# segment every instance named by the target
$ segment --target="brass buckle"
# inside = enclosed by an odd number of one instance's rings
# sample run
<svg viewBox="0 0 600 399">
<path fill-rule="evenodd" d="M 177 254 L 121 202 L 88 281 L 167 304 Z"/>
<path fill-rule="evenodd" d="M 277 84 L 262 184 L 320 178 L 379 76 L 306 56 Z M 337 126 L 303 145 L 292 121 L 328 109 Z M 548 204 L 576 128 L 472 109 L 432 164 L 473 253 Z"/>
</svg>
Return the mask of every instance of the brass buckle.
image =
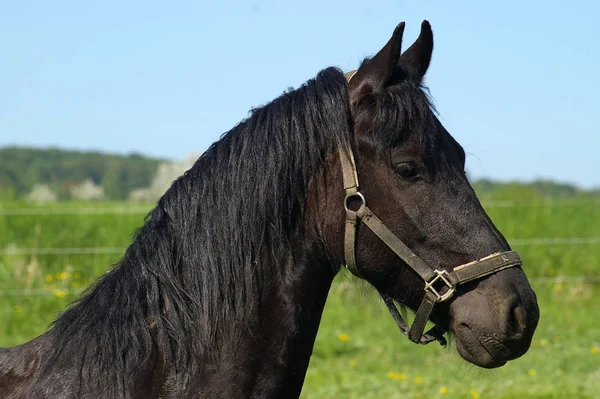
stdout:
<svg viewBox="0 0 600 399">
<path fill-rule="evenodd" d="M 454 293 L 456 288 L 446 277 L 449 273 L 445 270 L 440 270 L 442 271 L 435 269 L 436 276 L 430 281 L 425 283 L 425 291 L 430 291 L 436 298 L 436 302 L 443 302 L 447 300 L 452 297 Z M 440 280 L 447 286 L 448 290 L 445 294 L 441 295 L 438 291 L 434 286 L 435 283 L 439 281 Z"/>
</svg>

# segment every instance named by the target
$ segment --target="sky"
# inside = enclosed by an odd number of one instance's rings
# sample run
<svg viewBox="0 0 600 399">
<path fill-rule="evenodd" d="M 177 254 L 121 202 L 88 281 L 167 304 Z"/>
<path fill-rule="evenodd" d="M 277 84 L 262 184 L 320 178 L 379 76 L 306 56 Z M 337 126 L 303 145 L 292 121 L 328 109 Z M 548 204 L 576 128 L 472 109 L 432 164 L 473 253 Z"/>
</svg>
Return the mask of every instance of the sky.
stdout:
<svg viewBox="0 0 600 399">
<path fill-rule="evenodd" d="M 0 146 L 14 145 L 103 151 L 125 154 L 132 152 L 169 159 L 183 159 L 188 153 L 201 152 L 248 115 L 251 108 L 266 104 L 291 87 L 297 87 L 330 65 L 346 70 L 355 69 L 364 57 L 373 55 L 386 43 L 398 23 L 405 20 L 404 49 L 417 38 L 422 19 L 430 20 L 434 33 L 434 53 L 426 80 L 443 124 L 467 151 L 467 171 L 472 178 L 531 181 L 540 177 L 575 184 L 585 188 L 600 187 L 600 29 L 600 3 L 595 1 L 385 1 L 265 0 L 243 1 L 54 1 L 0 0 Z"/>
</svg>

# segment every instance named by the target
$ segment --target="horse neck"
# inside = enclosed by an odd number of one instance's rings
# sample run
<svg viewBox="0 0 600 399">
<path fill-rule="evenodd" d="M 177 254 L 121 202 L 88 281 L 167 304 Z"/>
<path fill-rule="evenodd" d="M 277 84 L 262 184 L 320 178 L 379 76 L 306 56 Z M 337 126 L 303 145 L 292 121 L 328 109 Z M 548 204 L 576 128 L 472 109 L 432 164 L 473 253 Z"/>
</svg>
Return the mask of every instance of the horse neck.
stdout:
<svg viewBox="0 0 600 399">
<path fill-rule="evenodd" d="M 299 396 L 313 349 L 322 314 L 331 284 L 337 271 L 328 260 L 318 258 L 315 253 L 306 253 L 301 256 L 295 257 L 295 262 L 291 267 L 294 274 L 293 283 L 288 286 L 287 297 L 283 296 L 284 301 L 289 301 L 293 310 L 289 322 L 293 322 L 293 328 L 287 330 L 287 339 L 290 345 L 287 346 L 289 359 L 285 377 L 282 386 L 281 397 L 294 397 Z"/>
<path fill-rule="evenodd" d="M 328 292 L 336 271 L 322 255 L 318 245 L 313 245 L 301 240 L 288 258 L 274 268 L 278 271 L 262 291 L 260 307 L 250 309 L 247 318 L 249 325 L 238 325 L 239 321 L 232 321 L 232 325 L 215 341 L 217 354 L 200 359 L 198 373 L 189 380 L 195 381 L 181 394 L 191 396 L 198 394 L 208 397 L 280 397 L 293 398 L 299 396 L 308 366 Z"/>
</svg>

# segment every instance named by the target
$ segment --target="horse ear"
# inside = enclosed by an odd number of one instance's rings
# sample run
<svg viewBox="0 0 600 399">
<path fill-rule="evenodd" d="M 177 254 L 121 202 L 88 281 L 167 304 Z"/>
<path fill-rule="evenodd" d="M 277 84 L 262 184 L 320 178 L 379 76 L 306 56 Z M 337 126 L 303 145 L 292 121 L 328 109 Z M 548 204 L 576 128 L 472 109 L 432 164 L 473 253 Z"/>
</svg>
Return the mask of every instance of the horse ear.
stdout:
<svg viewBox="0 0 600 399">
<path fill-rule="evenodd" d="M 403 62 L 414 68 L 418 75 L 419 80 L 422 80 L 429 66 L 431 59 L 433 48 L 433 34 L 429 22 L 426 20 L 422 22 L 420 35 L 417 39 L 400 57 Z"/>
<path fill-rule="evenodd" d="M 350 103 L 354 105 L 364 96 L 383 87 L 388 83 L 399 60 L 401 52 L 401 47 L 402 39 L 405 23 L 401 22 L 395 29 L 393 35 L 384 47 L 372 58 L 366 62 L 354 73 L 347 77 L 351 78 L 348 84 L 348 90 L 350 99 Z"/>
</svg>

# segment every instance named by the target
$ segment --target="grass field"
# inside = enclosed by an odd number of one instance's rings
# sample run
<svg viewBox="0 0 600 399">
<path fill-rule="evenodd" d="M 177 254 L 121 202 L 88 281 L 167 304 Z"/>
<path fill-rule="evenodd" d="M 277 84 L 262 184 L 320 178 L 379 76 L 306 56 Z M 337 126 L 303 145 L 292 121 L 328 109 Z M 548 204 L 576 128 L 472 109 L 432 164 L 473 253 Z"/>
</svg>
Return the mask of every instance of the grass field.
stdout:
<svg viewBox="0 0 600 399">
<path fill-rule="evenodd" d="M 496 370 L 481 370 L 462 361 L 451 344 L 447 350 L 435 345 L 417 346 L 401 336 L 387 311 L 366 285 L 345 273 L 339 274 L 330 294 L 303 391 L 304 398 L 557 398 L 600 398 L 600 299 L 600 202 L 582 199 L 527 202 L 486 206 L 490 216 L 524 259 L 526 271 L 538 296 L 541 310 L 541 317 L 532 348 L 524 357 Z M 12 346 L 39 335 L 64 307 L 75 298 L 80 290 L 118 260 L 149 208 L 119 203 L 95 204 L 93 213 L 89 204 L 66 203 L 44 208 L 23 208 L 22 204 L 0 204 L 0 346 Z M 88 253 L 79 253 L 81 248 L 96 248 Z M 580 279 L 576 276 L 591 276 L 596 278 Z"/>
</svg>

